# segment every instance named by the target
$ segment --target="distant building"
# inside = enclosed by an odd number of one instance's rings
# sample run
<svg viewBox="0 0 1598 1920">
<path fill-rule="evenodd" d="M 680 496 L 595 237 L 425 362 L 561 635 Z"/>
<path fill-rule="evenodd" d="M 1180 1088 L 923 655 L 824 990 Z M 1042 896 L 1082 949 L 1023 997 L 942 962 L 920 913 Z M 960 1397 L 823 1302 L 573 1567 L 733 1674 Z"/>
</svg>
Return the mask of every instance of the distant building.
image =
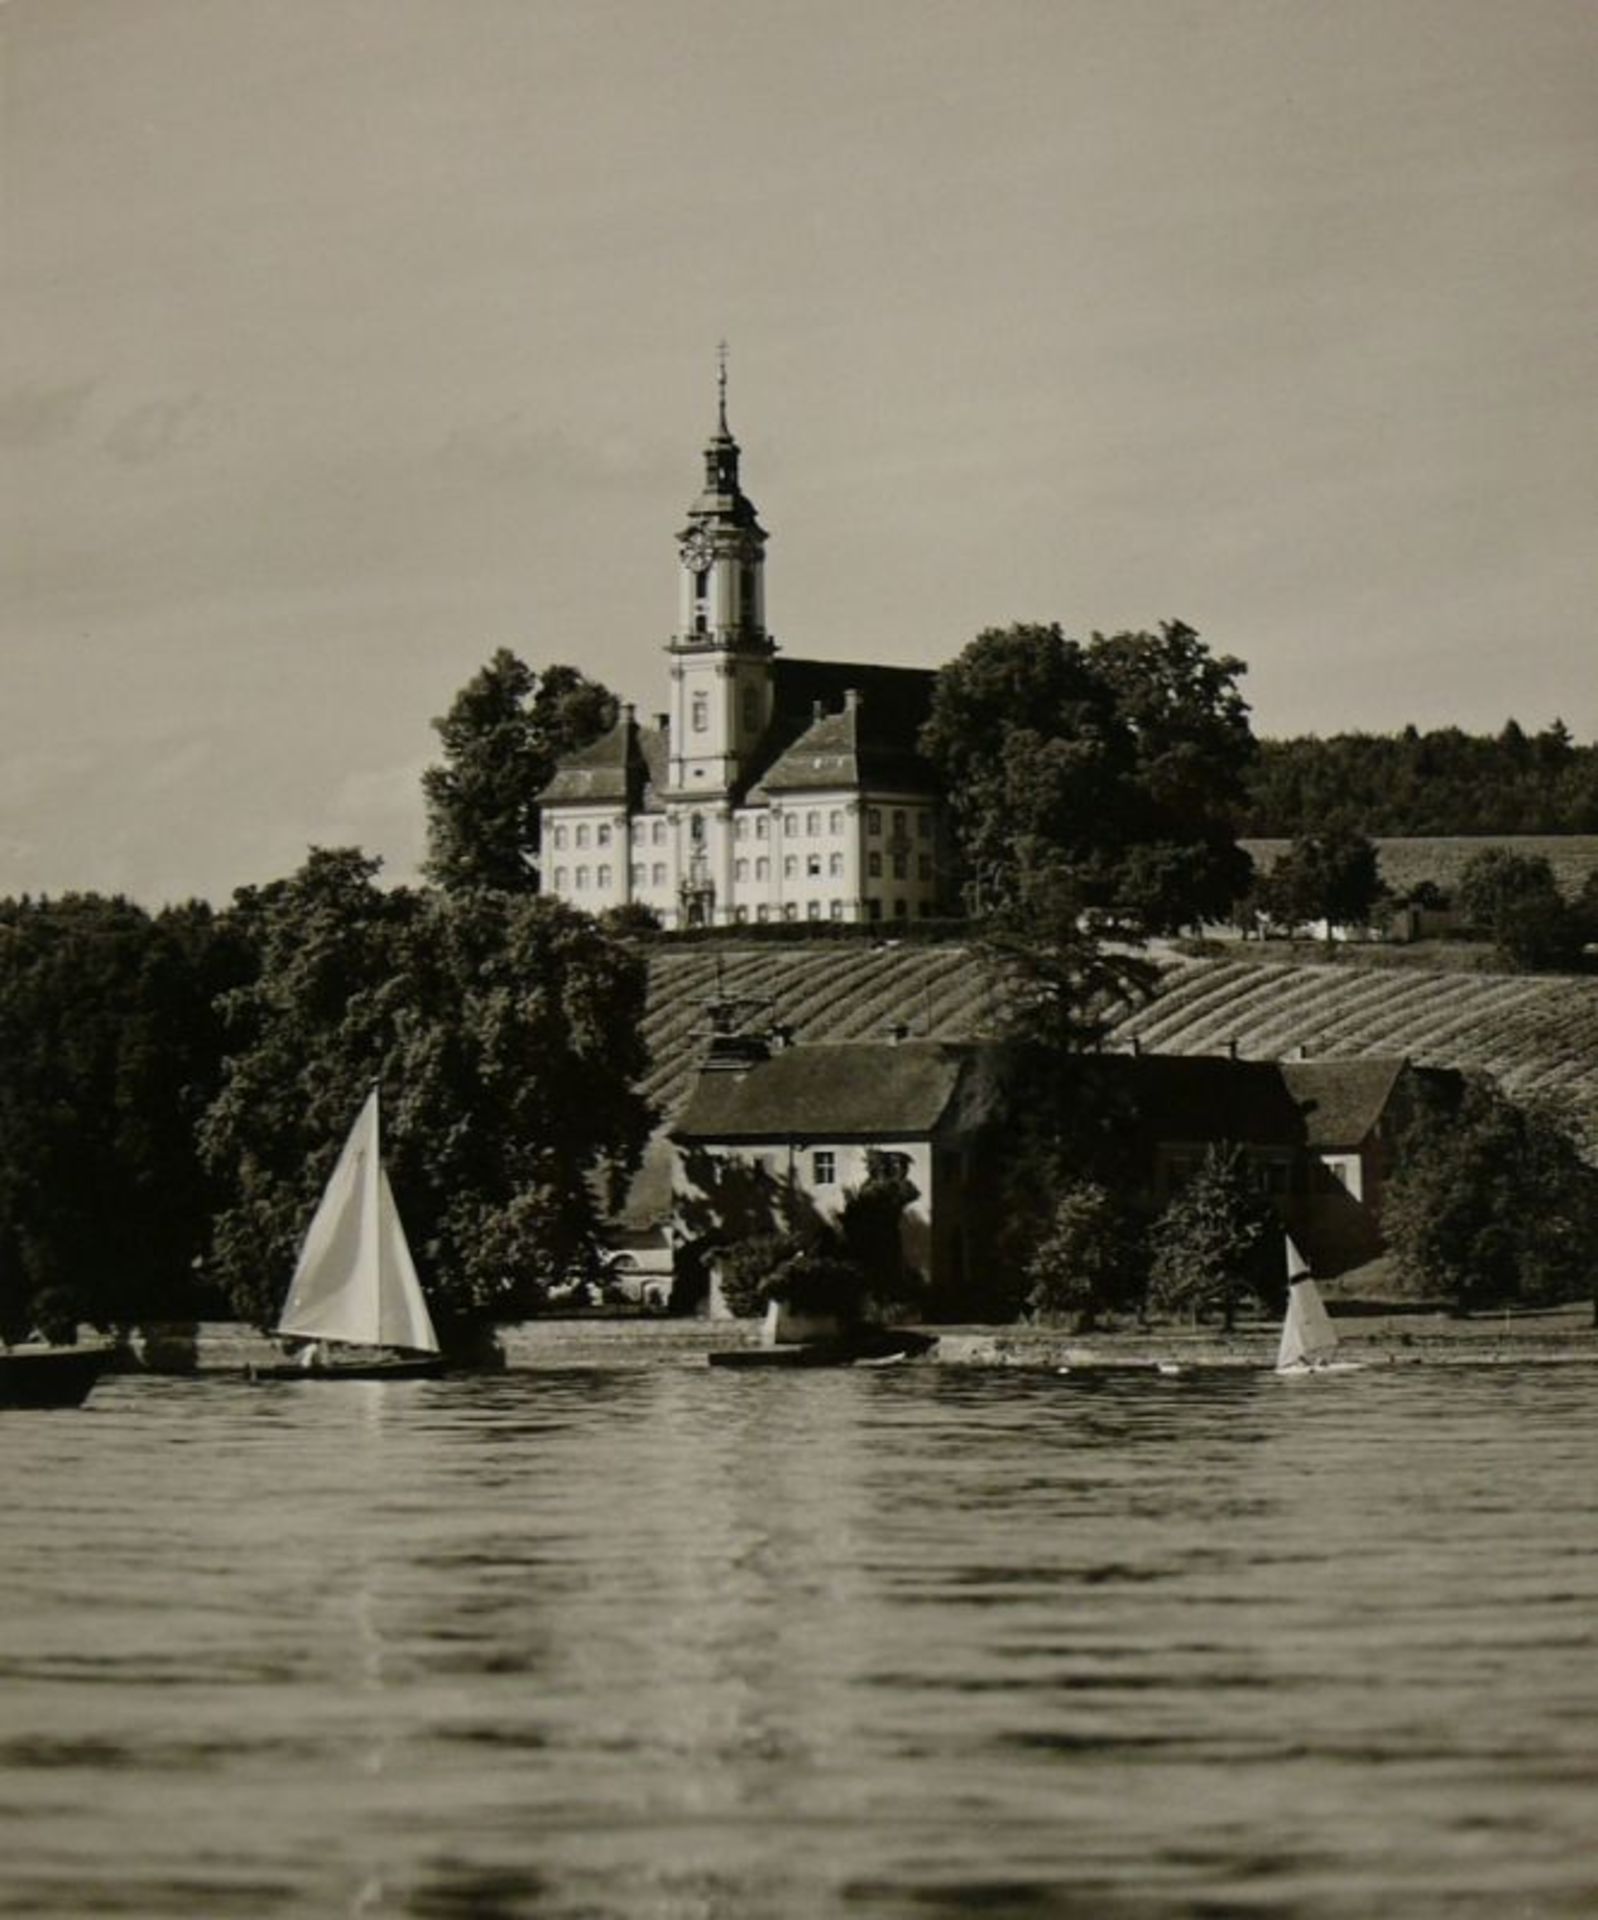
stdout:
<svg viewBox="0 0 1598 1920">
<path fill-rule="evenodd" d="M 672 1200 L 679 1247 L 705 1249 L 810 1218 L 836 1223 L 849 1193 L 868 1179 L 871 1155 L 885 1156 L 916 1192 L 901 1224 L 902 1249 L 907 1269 L 919 1273 L 933 1298 L 960 1291 L 970 1270 L 981 1197 L 993 1191 L 983 1152 L 1000 1109 L 997 1049 L 979 1044 L 907 1040 L 897 1044 L 825 1042 L 770 1051 L 745 1044 L 713 1047 L 685 1109 L 669 1132 L 676 1158 Z"/>
<path fill-rule="evenodd" d="M 780 658 L 765 616 L 765 533 L 739 479 L 739 447 L 728 429 L 723 365 L 717 427 L 706 446 L 704 484 L 679 535 L 679 624 L 669 643 L 669 706 L 646 725 L 626 706 L 611 733 L 562 763 L 540 798 L 543 890 L 590 911 L 641 902 L 671 927 L 809 920 L 902 923 L 954 910 L 945 819 L 935 775 L 916 748 L 936 678 L 930 670 Z"/>
</svg>

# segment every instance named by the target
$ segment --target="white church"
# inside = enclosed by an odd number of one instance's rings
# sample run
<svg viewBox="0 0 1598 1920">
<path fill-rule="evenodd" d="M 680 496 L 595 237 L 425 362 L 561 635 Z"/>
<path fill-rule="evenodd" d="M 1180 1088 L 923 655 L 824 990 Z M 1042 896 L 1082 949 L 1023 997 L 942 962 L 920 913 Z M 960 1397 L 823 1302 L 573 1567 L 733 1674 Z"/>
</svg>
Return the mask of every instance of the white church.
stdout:
<svg viewBox="0 0 1598 1920">
<path fill-rule="evenodd" d="M 669 641 L 669 706 L 644 725 L 627 705 L 610 733 L 562 763 L 540 797 L 543 888 L 589 912 L 641 902 L 669 928 L 808 920 L 902 923 L 955 910 L 946 831 L 935 775 L 916 749 L 935 681 L 932 671 L 780 657 L 765 618 L 765 533 L 739 481 L 740 450 L 728 427 L 723 362 L 716 430 L 706 445 L 704 485 L 679 536 L 679 626 Z"/>
</svg>

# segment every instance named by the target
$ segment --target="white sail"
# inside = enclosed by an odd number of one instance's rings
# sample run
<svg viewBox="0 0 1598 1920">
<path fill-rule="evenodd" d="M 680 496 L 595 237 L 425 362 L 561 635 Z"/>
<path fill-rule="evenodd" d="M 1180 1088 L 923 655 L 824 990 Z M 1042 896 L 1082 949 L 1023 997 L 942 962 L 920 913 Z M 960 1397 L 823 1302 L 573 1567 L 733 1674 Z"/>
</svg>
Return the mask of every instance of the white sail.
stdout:
<svg viewBox="0 0 1598 1920">
<path fill-rule="evenodd" d="M 375 1088 L 365 1103 L 334 1168 L 304 1241 L 276 1332 L 296 1338 L 435 1353 L 440 1349 L 380 1156 L 378 1097 Z"/>
<path fill-rule="evenodd" d="M 1277 1372 L 1299 1370 L 1330 1360 L 1337 1347 L 1337 1337 L 1313 1279 L 1307 1274 L 1291 1283 L 1277 1361 Z"/>
</svg>

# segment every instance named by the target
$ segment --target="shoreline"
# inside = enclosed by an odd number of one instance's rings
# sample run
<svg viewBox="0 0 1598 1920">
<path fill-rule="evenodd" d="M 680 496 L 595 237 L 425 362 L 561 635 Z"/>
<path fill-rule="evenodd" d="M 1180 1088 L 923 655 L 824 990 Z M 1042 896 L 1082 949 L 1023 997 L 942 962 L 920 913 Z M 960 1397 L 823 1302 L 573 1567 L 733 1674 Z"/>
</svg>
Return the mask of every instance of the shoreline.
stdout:
<svg viewBox="0 0 1598 1920">
<path fill-rule="evenodd" d="M 1088 1333 L 1031 1325 L 917 1325 L 913 1330 L 933 1336 L 936 1347 L 906 1365 L 1138 1374 L 1174 1367 L 1194 1373 L 1272 1371 L 1280 1330 L 1275 1322 L 1241 1322 L 1232 1334 L 1184 1325 L 1113 1328 Z M 1566 1365 L 1598 1362 L 1598 1331 L 1589 1302 L 1559 1308 L 1460 1319 L 1441 1312 L 1335 1314 L 1340 1357 L 1366 1368 L 1432 1365 Z M 710 1354 L 758 1347 L 759 1321 L 716 1321 L 649 1317 L 549 1317 L 500 1328 L 505 1373 L 705 1365 Z M 203 1322 L 196 1326 L 153 1329 L 136 1337 L 118 1357 L 114 1371 L 133 1375 L 224 1377 L 282 1359 L 279 1343 L 239 1323 Z"/>
</svg>

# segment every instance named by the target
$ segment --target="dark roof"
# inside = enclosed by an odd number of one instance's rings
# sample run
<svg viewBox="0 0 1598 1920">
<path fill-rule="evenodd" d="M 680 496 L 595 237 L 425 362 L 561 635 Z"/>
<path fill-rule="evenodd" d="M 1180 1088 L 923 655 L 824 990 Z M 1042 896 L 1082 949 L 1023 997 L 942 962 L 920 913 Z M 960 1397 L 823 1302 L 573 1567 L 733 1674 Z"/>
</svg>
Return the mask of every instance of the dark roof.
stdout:
<svg viewBox="0 0 1598 1920">
<path fill-rule="evenodd" d="M 970 1104 L 962 1084 L 982 1048 L 937 1041 L 909 1041 L 892 1046 L 877 1042 L 809 1044 L 787 1048 L 743 1071 L 717 1070 L 703 1072 L 670 1136 L 675 1140 L 769 1140 L 929 1136 L 945 1118 Z"/>
<path fill-rule="evenodd" d="M 1164 1143 L 1228 1142 L 1257 1146 L 1299 1143 L 1304 1139 L 1301 1114 L 1275 1063 L 1234 1060 L 1226 1056 L 1185 1055 L 1085 1056 L 1076 1071 L 1096 1087 L 1117 1093 L 1147 1139 Z"/>
<path fill-rule="evenodd" d="M 666 745 L 663 730 L 638 726 L 629 709 L 625 709 L 609 733 L 562 761 L 539 797 L 542 803 L 613 802 L 635 810 L 643 804 L 647 787 L 659 788 L 665 777 Z"/>
<path fill-rule="evenodd" d="M 1145 1136 L 1167 1144 L 1229 1142 L 1250 1146 L 1298 1146 L 1320 1151 L 1356 1147 L 1370 1135 L 1382 1118 L 1407 1063 L 1401 1058 L 1326 1059 L 1300 1062 L 1254 1061 L 1207 1055 L 1110 1055 L 1085 1058 L 1080 1070 L 1098 1082 L 1119 1089 L 1138 1116 Z"/>
<path fill-rule="evenodd" d="M 917 750 L 917 738 L 929 712 L 936 675 L 933 670 L 780 658 L 773 662 L 773 717 L 751 770 L 749 785 L 771 793 L 855 784 L 917 792 L 936 791 L 936 775 Z"/>
<path fill-rule="evenodd" d="M 777 658 L 772 663 L 773 715 L 749 765 L 738 800 L 757 787 L 764 793 L 845 786 L 868 786 L 887 791 L 936 792 L 936 777 L 915 746 L 929 710 L 936 675 L 932 670 Z M 640 726 L 626 708 L 610 733 L 562 761 L 539 797 L 543 804 L 616 803 L 632 810 L 660 808 L 669 776 L 669 739 L 665 728 Z"/>
<path fill-rule="evenodd" d="M 1402 1057 L 1375 1057 L 1358 1059 L 1288 1061 L 1280 1063 L 1280 1073 L 1304 1116 L 1306 1144 L 1315 1148 L 1354 1147 L 1367 1138 L 1381 1122 L 1407 1063 Z"/>
</svg>

